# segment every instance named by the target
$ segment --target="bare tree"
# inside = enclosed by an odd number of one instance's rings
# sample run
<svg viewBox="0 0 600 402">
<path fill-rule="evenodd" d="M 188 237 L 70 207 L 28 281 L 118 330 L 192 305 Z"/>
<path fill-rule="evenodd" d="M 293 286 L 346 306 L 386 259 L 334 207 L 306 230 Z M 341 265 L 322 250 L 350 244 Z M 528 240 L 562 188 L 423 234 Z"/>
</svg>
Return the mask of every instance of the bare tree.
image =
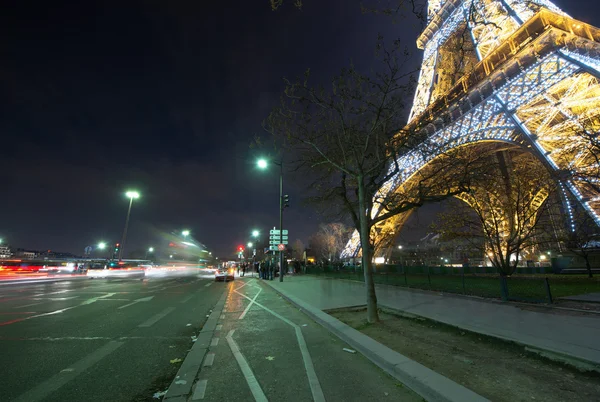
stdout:
<svg viewBox="0 0 600 402">
<path fill-rule="evenodd" d="M 294 243 L 292 247 L 292 255 L 295 260 L 299 261 L 303 260 L 304 256 L 305 246 L 303 242 L 299 239 L 297 239 Z"/>
<path fill-rule="evenodd" d="M 377 301 L 372 275 L 373 238 L 370 231 L 376 224 L 407 210 L 421 206 L 425 203 L 438 201 L 464 191 L 464 182 L 443 179 L 445 175 L 457 171 L 448 167 L 451 157 L 440 157 L 426 169 L 414 174 L 411 186 L 394 184 L 401 172 L 413 167 L 399 164 L 400 158 L 411 153 L 424 153 L 419 157 L 429 160 L 431 156 L 441 152 L 433 150 L 434 144 L 428 147 L 418 146 L 426 141 L 425 133 L 417 129 L 402 129 L 407 113 L 406 107 L 414 88 L 414 71 L 408 71 L 406 66 L 410 58 L 409 53 L 401 48 L 399 40 L 394 43 L 391 49 L 387 49 L 379 37 L 376 53 L 382 64 L 370 75 L 362 74 L 351 65 L 332 80 L 330 91 L 321 86 L 312 87 L 308 84 L 309 74 L 294 82 L 286 80 L 286 87 L 279 106 L 273 110 L 264 123 L 264 127 L 294 159 L 295 168 L 306 172 L 309 177 L 316 177 L 313 184 L 314 198 L 324 203 L 337 203 L 350 217 L 360 237 L 367 301 L 368 322 L 378 322 Z M 391 191 L 379 191 L 386 187 Z"/>
</svg>

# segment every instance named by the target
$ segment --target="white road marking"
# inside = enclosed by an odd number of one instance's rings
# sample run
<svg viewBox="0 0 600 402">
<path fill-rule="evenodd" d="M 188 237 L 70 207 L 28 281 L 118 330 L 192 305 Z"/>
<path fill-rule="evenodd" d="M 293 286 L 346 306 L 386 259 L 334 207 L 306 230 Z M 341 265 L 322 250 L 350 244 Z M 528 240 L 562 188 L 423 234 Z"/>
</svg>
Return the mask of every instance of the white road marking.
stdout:
<svg viewBox="0 0 600 402">
<path fill-rule="evenodd" d="M 286 318 L 264 306 L 258 302 L 254 301 L 256 305 L 262 308 L 294 328 L 296 336 L 301 352 L 312 395 L 315 402 L 325 402 L 325 398 L 313 365 L 312 360 L 300 327 Z M 236 293 L 249 300 L 253 300 L 251 298 L 235 290 Z"/>
<path fill-rule="evenodd" d="M 153 296 L 148 296 L 150 297 L 141 298 L 134 301 L 128 304 L 118 307 L 118 309 L 123 309 L 130 306 L 134 305 L 140 302 L 147 302 L 153 299 L 155 297 Z"/>
<path fill-rule="evenodd" d="M 18 397 L 13 401 L 22 402 L 29 402 L 40 401 L 46 398 L 48 395 L 57 390 L 75 378 L 84 371 L 114 351 L 121 346 L 123 342 L 112 341 L 98 349 L 52 377 L 36 386 Z"/>
<path fill-rule="evenodd" d="M 39 293 L 32 296 L 33 297 L 42 297 L 47 295 L 56 294 L 65 293 L 71 290 L 62 290 L 60 291 L 51 292 L 45 293 Z"/>
<path fill-rule="evenodd" d="M 236 291 L 242 288 L 252 282 L 250 281 L 245 282 L 244 284 L 234 290 Z"/>
<path fill-rule="evenodd" d="M 204 379 L 203 380 L 199 380 L 196 384 L 194 392 L 192 396 L 192 400 L 199 400 L 204 399 L 205 391 L 206 391 L 207 383 L 208 380 Z"/>
<path fill-rule="evenodd" d="M 149 327 L 151 326 L 167 315 L 171 312 L 175 310 L 175 308 L 174 307 L 171 307 L 167 308 L 161 312 L 155 315 L 143 323 L 137 326 L 140 327 Z"/>
<path fill-rule="evenodd" d="M 195 294 L 191 294 L 193 295 L 190 295 L 181 301 L 180 303 L 186 303 L 190 300 L 195 296 Z"/>
<path fill-rule="evenodd" d="M 35 302 L 37 303 L 33 303 L 20 306 L 14 308 L 23 308 L 37 305 L 45 303 L 43 302 Z"/>
<path fill-rule="evenodd" d="M 217 337 L 213 337 L 211 341 L 210 347 L 211 345 L 211 347 L 215 347 L 217 346 L 219 342 L 219 338 Z"/>
<path fill-rule="evenodd" d="M 262 290 L 262 288 L 261 288 L 248 305 L 241 315 L 240 314 L 239 320 L 242 320 L 245 316 L 251 307 L 255 302 L 256 298 L 258 297 Z"/>
<path fill-rule="evenodd" d="M 244 357 L 240 351 L 238 346 L 232 337 L 235 331 L 236 330 L 230 330 L 226 338 L 230 348 L 241 370 L 254 397 L 255 401 L 266 402 L 268 401 L 258 382 L 251 369 Z"/>
<path fill-rule="evenodd" d="M 205 287 L 208 287 L 212 285 L 213 283 L 214 282 L 210 282 L 206 284 Z"/>
<path fill-rule="evenodd" d="M 18 322 L 41 317 L 52 315 L 59 314 L 64 312 L 84 305 L 88 305 L 93 303 L 101 299 L 113 296 L 116 293 L 107 293 L 106 295 L 91 298 L 77 305 L 45 313 L 35 315 L 22 318 L 13 322 Z"/>
<path fill-rule="evenodd" d="M 208 367 L 212 366 L 214 361 L 215 353 L 211 352 L 207 354 L 203 364 L 204 367 Z"/>
</svg>

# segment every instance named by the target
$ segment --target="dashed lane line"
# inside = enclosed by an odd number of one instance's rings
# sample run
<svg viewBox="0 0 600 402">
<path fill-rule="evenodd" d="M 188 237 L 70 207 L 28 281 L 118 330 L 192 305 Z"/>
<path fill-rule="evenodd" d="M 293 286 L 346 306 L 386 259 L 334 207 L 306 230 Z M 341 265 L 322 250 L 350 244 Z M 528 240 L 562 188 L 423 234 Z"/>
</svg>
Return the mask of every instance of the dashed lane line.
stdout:
<svg viewBox="0 0 600 402">
<path fill-rule="evenodd" d="M 255 401 L 260 402 L 266 402 L 268 401 L 264 393 L 246 360 L 240 351 L 237 344 L 232 337 L 235 331 L 236 330 L 230 330 L 226 338 L 230 348 L 246 380 L 251 392 L 254 397 Z"/>
<path fill-rule="evenodd" d="M 213 283 L 214 282 L 210 282 L 205 285 L 203 286 L 207 287 L 211 286 Z"/>
<path fill-rule="evenodd" d="M 217 346 L 219 342 L 219 338 L 217 337 L 213 337 L 211 341 L 210 347 L 211 345 L 211 347 L 215 347 Z"/>
<path fill-rule="evenodd" d="M 13 400 L 16 402 L 33 402 L 40 401 L 72 380 L 93 365 L 123 345 L 123 342 L 111 341 L 105 345 L 75 363 L 69 367 L 60 371 L 60 372 L 21 395 Z"/>
<path fill-rule="evenodd" d="M 170 313 L 176 309 L 173 307 L 168 307 L 161 312 L 155 315 L 143 323 L 137 326 L 140 327 L 149 327 L 151 326 Z"/>
<path fill-rule="evenodd" d="M 207 385 L 208 380 L 204 379 L 200 380 L 196 383 L 196 387 L 192 396 L 192 400 L 199 400 L 204 399 L 204 397 Z"/>
<path fill-rule="evenodd" d="M 215 356 L 215 353 L 211 352 L 208 352 L 206 356 L 204 361 L 203 364 L 204 367 L 209 367 L 213 365 Z"/>
</svg>

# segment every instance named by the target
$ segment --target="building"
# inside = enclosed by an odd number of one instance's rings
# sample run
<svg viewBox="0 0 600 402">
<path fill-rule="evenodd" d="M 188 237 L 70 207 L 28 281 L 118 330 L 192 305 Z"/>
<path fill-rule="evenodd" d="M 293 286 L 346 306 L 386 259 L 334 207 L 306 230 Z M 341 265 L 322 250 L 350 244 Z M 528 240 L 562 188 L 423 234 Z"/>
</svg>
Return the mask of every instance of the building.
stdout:
<svg viewBox="0 0 600 402">
<path fill-rule="evenodd" d="M 0 259 L 6 259 L 11 257 L 12 255 L 12 253 L 10 247 L 6 245 L 0 245 Z"/>
</svg>

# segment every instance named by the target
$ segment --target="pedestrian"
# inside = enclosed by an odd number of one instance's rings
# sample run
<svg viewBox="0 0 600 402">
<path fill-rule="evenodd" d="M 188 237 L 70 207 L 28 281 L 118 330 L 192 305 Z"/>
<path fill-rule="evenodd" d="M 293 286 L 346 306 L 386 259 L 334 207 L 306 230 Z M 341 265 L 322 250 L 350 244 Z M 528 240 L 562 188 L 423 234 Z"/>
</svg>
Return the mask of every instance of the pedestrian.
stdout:
<svg viewBox="0 0 600 402">
<path fill-rule="evenodd" d="M 247 268 L 247 264 L 244 264 L 242 268 L 242 276 L 245 276 L 246 268 Z"/>
</svg>

